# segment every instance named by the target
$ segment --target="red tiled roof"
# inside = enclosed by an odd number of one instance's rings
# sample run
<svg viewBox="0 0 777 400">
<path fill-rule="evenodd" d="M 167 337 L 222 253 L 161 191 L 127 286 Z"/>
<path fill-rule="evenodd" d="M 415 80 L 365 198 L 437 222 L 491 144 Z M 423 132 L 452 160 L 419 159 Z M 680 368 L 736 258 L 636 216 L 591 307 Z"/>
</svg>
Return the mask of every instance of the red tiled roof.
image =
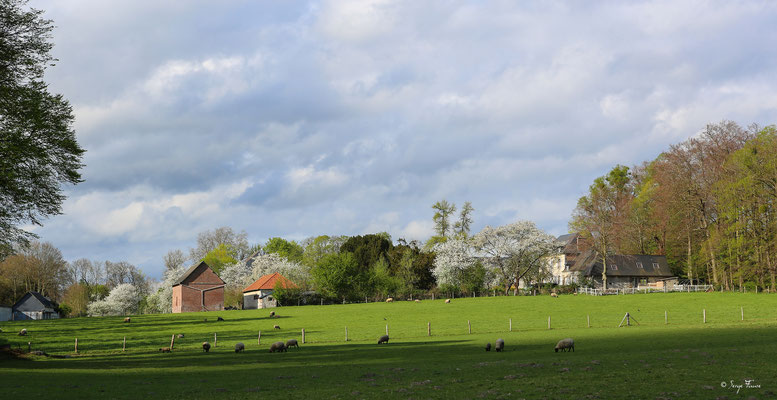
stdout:
<svg viewBox="0 0 777 400">
<path fill-rule="evenodd" d="M 247 287 L 243 290 L 244 294 L 246 292 L 258 290 L 270 290 L 274 288 L 277 282 L 280 282 L 281 286 L 285 288 L 298 288 L 295 284 L 280 274 L 276 272 L 276 273 L 265 275 L 261 277 L 256 281 Z"/>
</svg>

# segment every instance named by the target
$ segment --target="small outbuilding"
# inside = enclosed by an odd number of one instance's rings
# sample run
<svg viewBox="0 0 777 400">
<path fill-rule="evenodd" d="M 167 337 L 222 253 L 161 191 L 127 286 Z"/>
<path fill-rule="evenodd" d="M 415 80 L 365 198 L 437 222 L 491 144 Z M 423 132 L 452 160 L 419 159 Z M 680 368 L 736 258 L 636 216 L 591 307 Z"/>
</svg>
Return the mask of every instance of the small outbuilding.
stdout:
<svg viewBox="0 0 777 400">
<path fill-rule="evenodd" d="M 13 305 L 12 310 L 12 320 L 34 320 L 57 319 L 60 317 L 57 310 L 57 306 L 52 300 L 38 292 L 30 291 L 25 294 L 22 298 Z"/>
<path fill-rule="evenodd" d="M 298 286 L 277 272 L 272 274 L 264 275 L 243 290 L 243 309 L 257 309 L 275 307 L 277 306 L 277 301 L 272 294 L 277 284 L 284 288 L 296 288 Z"/>
<path fill-rule="evenodd" d="M 186 271 L 173 286 L 172 303 L 172 313 L 207 311 L 219 311 L 224 309 L 224 292 L 225 282 L 204 262 L 193 266 Z"/>
<path fill-rule="evenodd" d="M 0 322 L 4 321 L 8 321 L 12 320 L 12 314 L 13 316 L 12 307 L 10 306 L 0 306 Z"/>
</svg>

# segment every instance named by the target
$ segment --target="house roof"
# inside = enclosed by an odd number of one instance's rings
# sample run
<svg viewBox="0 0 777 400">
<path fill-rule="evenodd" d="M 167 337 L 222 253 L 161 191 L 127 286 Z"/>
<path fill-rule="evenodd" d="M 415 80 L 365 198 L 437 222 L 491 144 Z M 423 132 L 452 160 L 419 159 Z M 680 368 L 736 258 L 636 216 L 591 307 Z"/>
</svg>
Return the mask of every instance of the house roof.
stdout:
<svg viewBox="0 0 777 400">
<path fill-rule="evenodd" d="M 280 274 L 276 272 L 276 273 L 265 275 L 261 277 L 243 290 L 244 293 L 247 292 L 259 290 L 272 290 L 276 285 L 276 283 L 280 282 L 281 286 L 285 288 L 298 288 L 295 284 Z"/>
<path fill-rule="evenodd" d="M 570 233 L 568 234 L 560 235 L 556 240 L 563 246 L 565 246 L 571 242 L 571 241 L 578 235 L 574 233 Z"/>
<path fill-rule="evenodd" d="M 607 265 L 606 275 L 611 276 L 648 277 L 672 277 L 673 275 L 670 270 L 665 256 L 661 255 L 611 255 L 606 257 Z M 570 270 L 582 272 L 586 276 L 594 276 L 602 274 L 602 267 L 601 259 L 594 251 L 589 251 L 580 255 Z"/>
<path fill-rule="evenodd" d="M 18 301 L 12 306 L 13 309 L 17 309 L 22 306 L 26 306 L 24 311 L 33 311 L 38 309 L 34 303 L 30 305 L 29 301 L 31 298 L 38 302 L 42 308 L 48 308 L 55 309 L 56 307 L 55 303 L 48 298 L 44 296 L 38 292 L 33 291 L 29 291 Z"/>
<path fill-rule="evenodd" d="M 207 268 L 213 270 L 203 261 L 198 264 L 196 264 L 189 268 L 178 280 L 174 282 L 172 286 L 176 286 L 181 284 L 185 281 L 197 271 L 201 271 L 203 269 Z M 219 281 L 220 279 L 223 285 L 224 283 L 219 276 Z M 216 275 L 215 273 L 214 271 L 214 275 Z"/>
</svg>

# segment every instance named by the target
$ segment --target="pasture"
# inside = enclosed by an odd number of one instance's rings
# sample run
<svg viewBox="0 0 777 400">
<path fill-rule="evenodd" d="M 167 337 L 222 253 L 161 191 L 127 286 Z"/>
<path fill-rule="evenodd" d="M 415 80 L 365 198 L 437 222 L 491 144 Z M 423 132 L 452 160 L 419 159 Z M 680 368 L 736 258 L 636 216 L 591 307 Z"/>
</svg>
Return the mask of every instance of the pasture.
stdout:
<svg viewBox="0 0 777 400">
<path fill-rule="evenodd" d="M 777 296 L 765 294 L 713 293 L 659 293 L 600 297 L 574 296 L 501 297 L 428 301 L 291 307 L 276 308 L 277 318 L 269 318 L 269 310 L 255 310 L 132 316 L 131 323 L 123 323 L 123 317 L 81 318 L 60 320 L 0 322 L 0 344 L 27 351 L 27 346 L 62 358 L 28 355 L 17 358 L 0 352 L 0 383 L 4 399 L 57 398 L 118 398 L 240 399 L 265 397 L 322 399 L 337 398 L 442 398 L 608 398 L 774 398 L 777 388 Z M 272 342 L 299 339 L 301 348 L 278 354 L 267 351 Z M 553 352 L 556 341 L 569 337 L 575 339 L 575 353 Z M 505 352 L 484 351 L 485 344 L 499 338 L 506 340 Z M 186 337 L 176 340 L 172 353 L 159 353 L 158 348 L 169 346 L 172 335 L 181 333 Z M 390 340 L 388 345 L 376 344 L 388 325 Z M 200 348 L 204 340 L 214 344 L 214 333 L 218 343 L 206 354 Z M 633 318 L 631 327 L 618 327 L 627 311 Z M 238 355 L 233 351 L 236 342 L 244 342 L 246 350 Z M 30 332 L 26 337 L 16 335 L 24 327 Z M 78 354 L 74 354 L 74 339 L 78 338 Z M 302 345 L 301 330 L 307 335 Z M 261 330 L 261 345 L 256 343 Z M 126 336 L 126 351 L 121 350 Z"/>
</svg>

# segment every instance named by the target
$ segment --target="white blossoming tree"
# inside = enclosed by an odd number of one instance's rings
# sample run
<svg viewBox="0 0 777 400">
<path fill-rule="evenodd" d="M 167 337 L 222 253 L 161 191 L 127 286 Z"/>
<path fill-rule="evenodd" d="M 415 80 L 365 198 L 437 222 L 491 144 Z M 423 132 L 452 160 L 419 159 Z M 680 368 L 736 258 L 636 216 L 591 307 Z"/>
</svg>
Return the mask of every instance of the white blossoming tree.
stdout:
<svg viewBox="0 0 777 400">
<path fill-rule="evenodd" d="M 473 248 L 469 240 L 456 238 L 438 244 L 434 246 L 435 257 L 433 274 L 437 282 L 438 286 L 450 285 L 457 286 L 460 284 L 460 278 L 467 269 L 472 268 L 476 261 L 473 252 Z"/>
<path fill-rule="evenodd" d="M 484 261 L 492 267 L 505 289 L 506 295 L 513 284 L 518 287 L 520 280 L 529 275 L 533 275 L 546 266 L 545 258 L 550 255 L 556 253 L 559 249 L 554 237 L 541 230 L 531 221 L 518 221 L 518 222 L 494 228 L 487 226 L 480 232 L 473 237 L 473 243 L 478 253 L 484 256 Z"/>
<path fill-rule="evenodd" d="M 87 313 L 91 316 L 120 315 L 124 315 L 136 313 L 142 296 L 139 290 L 134 285 L 127 283 L 116 285 L 105 299 L 92 302 L 87 307 Z"/>
<path fill-rule="evenodd" d="M 165 271 L 163 280 L 159 285 L 147 299 L 147 312 L 164 313 L 172 313 L 172 285 L 185 273 L 187 269 L 183 264 L 179 264 L 179 265 Z"/>
</svg>

